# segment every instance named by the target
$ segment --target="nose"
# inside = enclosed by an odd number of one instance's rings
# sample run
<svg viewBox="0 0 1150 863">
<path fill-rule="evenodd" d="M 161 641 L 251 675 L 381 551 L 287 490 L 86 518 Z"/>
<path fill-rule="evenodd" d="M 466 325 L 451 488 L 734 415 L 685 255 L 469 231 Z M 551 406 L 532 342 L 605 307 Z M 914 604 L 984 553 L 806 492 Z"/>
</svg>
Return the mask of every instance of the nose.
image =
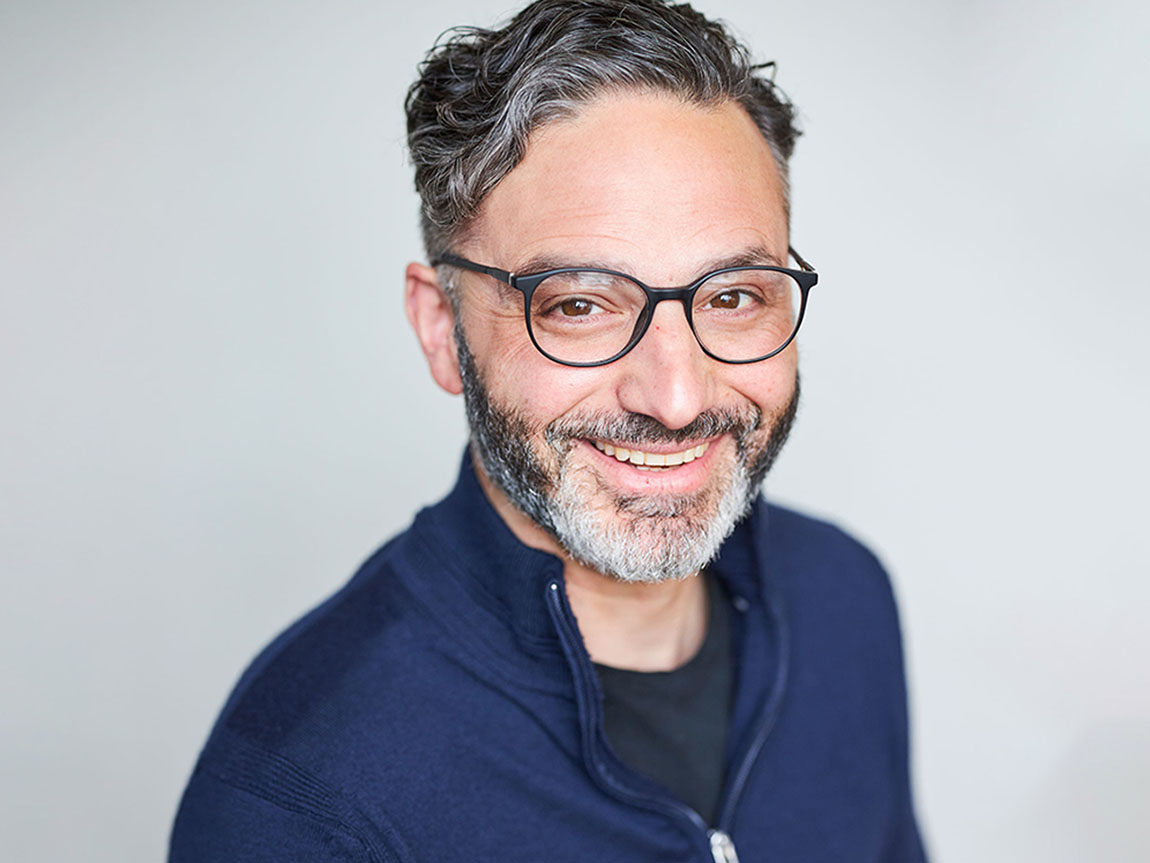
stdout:
<svg viewBox="0 0 1150 863">
<path fill-rule="evenodd" d="M 677 429 L 687 425 L 712 404 L 715 386 L 713 366 L 717 364 L 703 352 L 688 323 L 682 303 L 664 300 L 655 306 L 650 325 L 640 342 L 625 356 L 617 361 L 621 375 L 617 388 L 617 396 L 623 409 L 653 417 L 668 428 Z"/>
</svg>

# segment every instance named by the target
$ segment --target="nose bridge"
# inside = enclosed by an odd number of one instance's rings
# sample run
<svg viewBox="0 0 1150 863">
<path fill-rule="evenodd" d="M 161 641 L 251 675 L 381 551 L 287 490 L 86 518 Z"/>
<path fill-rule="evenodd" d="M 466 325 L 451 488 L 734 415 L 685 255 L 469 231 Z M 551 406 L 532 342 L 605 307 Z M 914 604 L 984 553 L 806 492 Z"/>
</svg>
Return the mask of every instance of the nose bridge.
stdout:
<svg viewBox="0 0 1150 863">
<path fill-rule="evenodd" d="M 681 428 L 693 420 L 711 404 L 714 361 L 704 353 L 697 340 L 688 319 L 687 291 L 680 289 L 658 291 L 652 303 L 648 327 L 639 343 L 624 357 L 618 361 L 623 372 L 618 391 L 621 405 L 626 409 L 654 417 L 669 428 Z"/>
<path fill-rule="evenodd" d="M 663 311 L 664 317 L 671 315 L 678 323 L 684 323 L 694 339 L 698 342 L 691 319 L 690 306 L 693 295 L 692 287 L 683 288 L 647 288 L 649 306 L 647 312 L 650 317 L 650 321 L 636 349 L 646 340 L 650 337 L 651 330 L 656 329 L 656 318 L 660 310 L 671 308 L 671 312 Z M 682 312 L 682 320 L 678 321 L 679 317 L 673 310 L 678 307 Z"/>
<path fill-rule="evenodd" d="M 648 289 L 653 296 L 651 301 L 652 307 L 651 311 L 652 319 L 659 308 L 666 308 L 666 304 L 670 303 L 672 307 L 678 306 L 683 312 L 684 319 L 690 327 L 690 303 L 693 292 L 689 286 L 685 288 L 654 288 Z"/>
</svg>

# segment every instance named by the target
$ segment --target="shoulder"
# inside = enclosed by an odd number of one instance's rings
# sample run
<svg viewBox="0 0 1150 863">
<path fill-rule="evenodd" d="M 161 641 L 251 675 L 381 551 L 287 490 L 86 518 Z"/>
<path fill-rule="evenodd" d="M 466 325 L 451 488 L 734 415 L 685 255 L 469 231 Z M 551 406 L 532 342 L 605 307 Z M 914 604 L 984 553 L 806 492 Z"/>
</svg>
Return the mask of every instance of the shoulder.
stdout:
<svg viewBox="0 0 1150 863">
<path fill-rule="evenodd" d="M 806 578 L 831 577 L 842 587 L 842 581 L 859 582 L 859 588 L 877 589 L 890 593 L 890 583 L 885 569 L 873 551 L 844 529 L 829 521 L 813 517 L 761 499 L 754 514 L 756 537 L 768 562 L 789 569 L 800 570 Z"/>
<path fill-rule="evenodd" d="M 255 658 L 241 676 L 221 712 L 200 758 L 201 767 L 227 763 L 234 751 L 271 753 L 337 788 L 347 787 L 370 738 L 374 755 L 387 758 L 397 730 L 411 724 L 411 708 L 432 707 L 450 696 L 442 690 L 443 631 L 409 588 L 410 557 L 404 547 L 411 532 L 398 536 L 370 557 L 344 587 L 283 631 Z M 243 774 L 252 778 L 256 772 L 288 776 L 271 768 L 275 759 L 246 758 Z"/>
<path fill-rule="evenodd" d="M 766 536 L 770 544 L 789 555 L 812 561 L 834 562 L 882 570 L 876 555 L 864 544 L 838 525 L 762 499 L 756 509 L 758 530 Z"/>
<path fill-rule="evenodd" d="M 362 671 L 362 664 L 397 638 L 405 638 L 413 611 L 409 597 L 395 571 L 395 560 L 407 535 L 402 534 L 376 551 L 341 589 L 285 629 L 263 649 L 242 674 L 220 715 L 219 724 L 269 743 L 272 736 L 289 737 L 298 726 L 304 724 Z"/>
<path fill-rule="evenodd" d="M 232 691 L 199 758 L 183 798 L 172 835 L 171 859 L 200 861 L 298 859 L 331 860 L 406 860 L 406 852 L 387 822 L 386 814 L 374 811 L 365 817 L 353 769 L 369 723 L 380 723 L 394 707 L 393 692 L 406 683 L 408 667 L 382 658 L 395 655 L 397 645 L 412 646 L 414 633 L 427 631 L 414 621 L 419 614 L 396 572 L 396 557 L 402 554 L 403 534 L 372 555 L 344 587 L 283 631 L 251 662 Z M 387 740 L 379 740 L 379 750 L 385 751 Z"/>
<path fill-rule="evenodd" d="M 882 563 L 868 547 L 836 524 L 760 500 L 753 518 L 763 577 L 782 594 L 788 613 L 800 636 L 805 628 L 829 643 L 838 641 L 858 648 L 860 640 L 897 655 L 901 650 L 898 614 L 890 578 Z"/>
</svg>

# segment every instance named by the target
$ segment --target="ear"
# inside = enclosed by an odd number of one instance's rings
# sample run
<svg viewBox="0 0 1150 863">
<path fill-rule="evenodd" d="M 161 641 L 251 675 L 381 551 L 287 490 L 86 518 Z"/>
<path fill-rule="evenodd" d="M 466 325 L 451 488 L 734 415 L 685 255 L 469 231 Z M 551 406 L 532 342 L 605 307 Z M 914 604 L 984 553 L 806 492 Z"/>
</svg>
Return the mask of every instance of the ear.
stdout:
<svg viewBox="0 0 1150 863">
<path fill-rule="evenodd" d="M 454 317 L 450 301 L 439 284 L 436 269 L 414 262 L 408 264 L 405 273 L 405 302 L 407 317 L 422 348 L 433 378 L 439 386 L 449 393 L 457 395 L 463 392 L 454 335 Z"/>
</svg>

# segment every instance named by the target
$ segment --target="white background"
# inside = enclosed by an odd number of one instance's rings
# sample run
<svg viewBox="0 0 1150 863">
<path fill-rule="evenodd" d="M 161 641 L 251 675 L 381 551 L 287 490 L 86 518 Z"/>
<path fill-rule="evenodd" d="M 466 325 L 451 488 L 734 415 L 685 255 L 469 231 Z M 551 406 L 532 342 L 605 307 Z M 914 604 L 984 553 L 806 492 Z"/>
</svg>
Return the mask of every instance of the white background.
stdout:
<svg viewBox="0 0 1150 863">
<path fill-rule="evenodd" d="M 152 3 L 8 0 L 0 6 L 0 566 L 0 730 L 0 835 L 9 861 L 158 861 L 181 790 L 216 712 L 243 664 L 283 625 L 341 584 L 369 551 L 450 486 L 464 438 L 462 405 L 434 388 L 401 312 L 402 266 L 418 256 L 416 201 L 404 152 L 401 100 L 423 51 L 448 25 L 501 21 L 511 3 L 223 2 Z M 801 341 L 805 399 L 796 431 L 767 488 L 775 498 L 839 521 L 873 545 L 890 567 L 901 601 L 910 660 L 917 800 L 933 858 L 944 861 L 1150 860 L 1150 656 L 1147 506 L 1147 157 L 1150 153 L 1146 4 L 1103 2 L 712 2 L 700 7 L 731 21 L 799 104 L 806 133 L 793 161 L 794 244 L 822 271 Z"/>
</svg>

